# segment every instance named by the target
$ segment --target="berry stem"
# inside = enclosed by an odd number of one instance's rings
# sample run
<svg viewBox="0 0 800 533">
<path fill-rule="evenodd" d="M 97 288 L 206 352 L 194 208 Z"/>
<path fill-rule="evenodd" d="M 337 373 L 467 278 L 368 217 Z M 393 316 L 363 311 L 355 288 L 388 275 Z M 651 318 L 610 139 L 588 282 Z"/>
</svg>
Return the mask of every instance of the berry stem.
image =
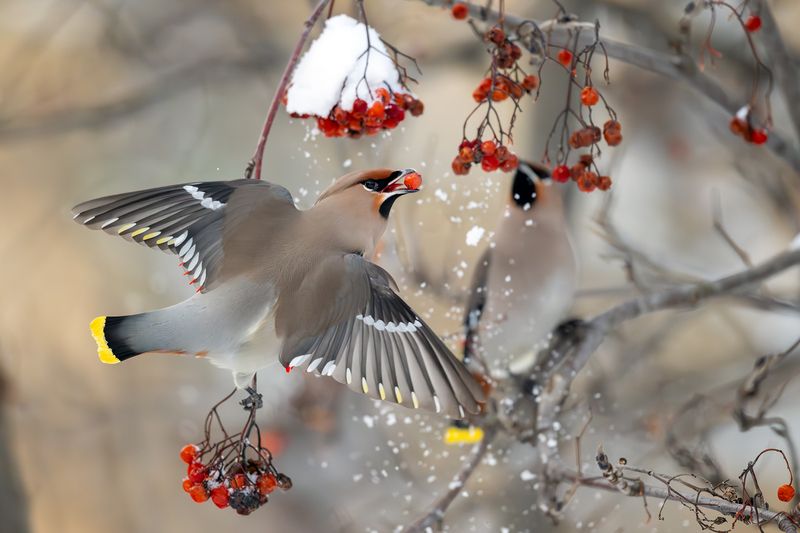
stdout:
<svg viewBox="0 0 800 533">
<path fill-rule="evenodd" d="M 291 76 L 295 68 L 312 28 L 324 10 L 331 0 L 320 0 L 304 24 L 304 29 L 285 68 L 267 114 L 255 151 L 246 168 L 244 178 L 260 179 L 264 149 L 281 100 L 286 91 Z"/>
</svg>

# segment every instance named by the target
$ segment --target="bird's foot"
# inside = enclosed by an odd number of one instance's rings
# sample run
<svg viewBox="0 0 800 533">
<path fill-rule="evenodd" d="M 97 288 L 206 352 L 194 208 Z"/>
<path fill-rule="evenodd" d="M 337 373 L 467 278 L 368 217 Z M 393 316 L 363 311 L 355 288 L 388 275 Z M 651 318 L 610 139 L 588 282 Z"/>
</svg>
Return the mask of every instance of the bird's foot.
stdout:
<svg viewBox="0 0 800 533">
<path fill-rule="evenodd" d="M 250 411 L 255 409 L 259 409 L 263 407 L 263 396 L 254 388 L 249 386 L 244 388 L 250 395 L 239 403 L 245 408 L 243 409 Z"/>
</svg>

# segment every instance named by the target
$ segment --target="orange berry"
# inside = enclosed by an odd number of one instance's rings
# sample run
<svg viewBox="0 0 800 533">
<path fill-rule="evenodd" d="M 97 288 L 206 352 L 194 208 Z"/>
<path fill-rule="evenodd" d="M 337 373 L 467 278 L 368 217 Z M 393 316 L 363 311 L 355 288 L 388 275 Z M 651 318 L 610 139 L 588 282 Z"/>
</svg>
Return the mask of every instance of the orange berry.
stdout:
<svg viewBox="0 0 800 533">
<path fill-rule="evenodd" d="M 195 485 L 190 489 L 189 494 L 193 501 L 198 502 L 196 503 L 201 503 L 205 502 L 208 498 L 208 493 L 205 488 L 201 485 Z"/>
<path fill-rule="evenodd" d="M 495 89 L 492 93 L 492 100 L 496 102 L 499 102 L 504 100 L 508 98 L 508 94 L 506 92 L 499 89 Z"/>
<path fill-rule="evenodd" d="M 188 493 L 194 485 L 194 484 L 190 479 L 186 478 L 185 477 L 182 481 L 182 487 L 184 491 Z"/>
<path fill-rule="evenodd" d="M 563 66 L 568 67 L 571 65 L 573 59 L 573 55 L 571 51 L 565 49 L 561 49 L 557 55 L 557 59 Z"/>
<path fill-rule="evenodd" d="M 474 156 L 474 152 L 472 148 L 468 146 L 464 146 L 459 149 L 459 156 L 458 154 L 459 159 L 465 163 L 469 163 L 473 162 Z"/>
<path fill-rule="evenodd" d="M 385 108 L 383 102 L 377 99 L 370 107 L 365 115 L 369 118 L 378 119 L 383 119 L 385 116 Z"/>
<path fill-rule="evenodd" d="M 190 465 L 194 460 L 199 450 L 197 446 L 193 444 L 187 444 L 182 448 L 180 452 L 180 456 L 181 460 Z"/>
<path fill-rule="evenodd" d="M 451 14 L 455 19 L 460 20 L 466 19 L 469 14 L 469 9 L 467 5 L 461 2 L 456 2 L 453 6 L 451 10 Z"/>
<path fill-rule="evenodd" d="M 593 106 L 597 104 L 599 100 L 599 96 L 596 90 L 592 86 L 587 86 L 582 89 L 580 97 L 582 103 L 587 106 Z"/>
<path fill-rule="evenodd" d="M 778 499 L 783 502 L 789 502 L 794 498 L 795 494 L 795 490 L 793 486 L 788 484 L 784 484 L 779 486 L 777 490 Z"/>
<path fill-rule="evenodd" d="M 267 495 L 272 492 L 277 485 L 277 481 L 272 474 L 267 474 L 259 477 L 256 483 L 258 491 L 261 495 Z"/>
<path fill-rule="evenodd" d="M 481 143 L 480 149 L 484 156 L 489 156 L 494 155 L 497 148 L 493 140 L 488 140 Z"/>
<path fill-rule="evenodd" d="M 597 179 L 597 188 L 603 191 L 610 189 L 612 182 L 610 176 L 599 176 Z"/>
<path fill-rule="evenodd" d="M 451 167 L 455 175 L 467 175 L 472 164 L 463 162 L 461 158 L 457 156 L 454 159 L 451 164 Z"/>
<path fill-rule="evenodd" d="M 229 496 L 228 489 L 223 486 L 219 486 L 210 491 L 210 495 L 212 502 L 219 508 L 226 508 L 229 504 Z"/>
<path fill-rule="evenodd" d="M 422 183 L 422 178 L 418 173 L 414 172 L 407 175 L 404 179 L 404 184 L 407 189 L 414 190 L 418 190 Z"/>
<path fill-rule="evenodd" d="M 245 488 L 247 484 L 247 480 L 244 474 L 240 473 L 234 475 L 230 482 L 231 488 L 236 489 L 241 489 Z"/>
<path fill-rule="evenodd" d="M 389 92 L 386 88 L 380 87 L 382 88 L 378 88 L 375 92 L 378 97 L 380 100 L 384 105 L 388 104 L 391 100 L 391 97 Z"/>
</svg>

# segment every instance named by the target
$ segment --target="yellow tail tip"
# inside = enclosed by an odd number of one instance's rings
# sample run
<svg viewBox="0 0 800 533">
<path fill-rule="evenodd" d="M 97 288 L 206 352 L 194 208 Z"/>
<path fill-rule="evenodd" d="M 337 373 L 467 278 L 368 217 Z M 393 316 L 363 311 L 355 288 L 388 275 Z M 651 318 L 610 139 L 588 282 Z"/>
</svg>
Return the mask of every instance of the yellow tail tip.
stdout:
<svg viewBox="0 0 800 533">
<path fill-rule="evenodd" d="M 480 442 L 484 436 L 483 428 L 472 426 L 468 428 L 448 427 L 444 436 L 444 442 L 449 445 L 458 444 L 472 444 Z"/>
<path fill-rule="evenodd" d="M 100 361 L 107 364 L 115 364 L 121 362 L 113 353 L 106 341 L 104 331 L 106 320 L 106 316 L 100 316 L 91 321 L 90 325 L 90 329 L 92 336 L 97 344 L 98 354 Z"/>
</svg>

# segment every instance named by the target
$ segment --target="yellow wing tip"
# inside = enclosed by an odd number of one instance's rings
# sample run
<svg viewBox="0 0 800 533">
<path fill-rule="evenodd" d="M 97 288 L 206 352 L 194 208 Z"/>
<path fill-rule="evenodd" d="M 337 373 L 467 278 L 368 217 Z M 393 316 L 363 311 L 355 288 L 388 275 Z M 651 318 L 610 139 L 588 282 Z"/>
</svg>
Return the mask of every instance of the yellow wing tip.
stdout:
<svg viewBox="0 0 800 533">
<path fill-rule="evenodd" d="M 100 316 L 91 321 L 90 325 L 90 329 L 92 336 L 97 344 L 98 355 L 101 362 L 108 364 L 115 364 L 121 362 L 113 353 L 106 341 L 104 331 L 106 320 L 106 316 Z"/>
<path fill-rule="evenodd" d="M 445 433 L 444 438 L 445 444 L 453 445 L 458 444 L 474 444 L 479 442 L 483 439 L 484 435 L 483 429 L 479 427 L 471 426 L 468 428 L 448 427 Z"/>
</svg>

